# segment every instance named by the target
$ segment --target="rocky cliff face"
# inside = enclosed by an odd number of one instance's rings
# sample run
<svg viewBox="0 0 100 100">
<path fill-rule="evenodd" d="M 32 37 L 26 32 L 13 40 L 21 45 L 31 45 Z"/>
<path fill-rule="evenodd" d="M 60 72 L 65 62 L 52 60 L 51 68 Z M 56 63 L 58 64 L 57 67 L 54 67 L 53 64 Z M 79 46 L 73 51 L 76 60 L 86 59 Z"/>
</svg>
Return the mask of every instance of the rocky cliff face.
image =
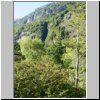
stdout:
<svg viewBox="0 0 100 100">
<path fill-rule="evenodd" d="M 35 19 L 34 20 L 34 16 L 35 15 L 31 16 L 28 18 L 27 19 L 27 23 L 33 22 Z"/>
<path fill-rule="evenodd" d="M 54 2 L 39 8 L 38 8 L 33 12 L 32 12 L 26 16 L 20 19 L 14 21 L 14 28 L 18 30 L 16 32 L 14 29 L 14 36 L 16 41 L 17 39 L 17 41 L 23 37 L 25 36 L 29 36 L 33 38 L 38 37 L 39 39 L 40 37 L 42 41 L 45 41 L 46 37 L 47 37 L 48 33 L 51 34 L 50 38 L 54 40 L 56 39 L 54 38 L 52 34 L 58 33 L 63 30 L 63 32 L 61 32 L 61 38 L 64 39 L 65 35 L 66 37 L 65 32 L 67 35 L 68 27 L 68 22 L 74 19 L 74 18 L 78 12 L 74 13 L 74 9 L 72 12 L 71 9 L 75 8 L 73 9 L 77 8 L 77 7 L 82 5 L 82 2 L 80 3 L 76 2 L 72 2 L 72 1 L 70 2 Z M 74 36 L 74 32 L 72 31 L 68 33 L 70 34 L 69 35 L 73 37 Z M 83 7 L 82 9 L 83 9 L 82 11 L 84 12 L 84 7 L 85 6 L 81 6 Z M 78 9 L 80 10 L 80 6 Z M 70 9 L 69 11 L 67 10 Z M 58 30 L 60 31 L 57 31 Z"/>
<path fill-rule="evenodd" d="M 28 15 L 20 19 L 15 20 L 14 23 L 15 24 L 25 24 L 33 21 L 40 18 L 43 19 L 44 19 L 50 15 L 55 15 L 55 13 L 58 13 L 64 11 L 66 8 L 67 7 L 66 2 L 53 2 L 55 3 L 51 3 L 42 7 L 38 8 L 33 12 L 32 12 Z"/>
<path fill-rule="evenodd" d="M 44 20 L 49 18 L 50 17 L 54 16 L 58 13 L 64 11 L 66 8 L 67 7 L 66 2 L 55 2 L 48 4 L 42 7 L 38 8 L 33 12 L 32 12 L 26 16 L 20 19 L 15 20 L 14 23 L 14 27 L 17 28 L 17 26 L 22 26 L 25 27 L 23 26 L 31 23 L 37 20 L 37 21 L 40 20 Z M 15 39 L 17 40 L 21 38 L 23 35 L 24 37 L 27 32 L 31 34 L 32 36 L 32 33 L 37 33 L 35 32 L 29 32 L 30 29 L 24 32 L 23 31 L 23 29 L 19 28 L 20 31 L 14 32 L 18 34 L 15 35 Z M 38 29 L 36 30 L 41 30 L 42 33 L 41 34 L 43 35 L 41 37 L 43 41 L 44 41 L 48 32 L 47 28 L 47 24 L 44 25 L 43 23 L 44 27 L 42 30 L 41 29 L 42 28 L 37 28 Z M 43 33 L 46 32 L 45 35 Z M 34 27 L 36 28 L 36 26 Z M 23 34 L 24 33 L 24 36 Z"/>
</svg>

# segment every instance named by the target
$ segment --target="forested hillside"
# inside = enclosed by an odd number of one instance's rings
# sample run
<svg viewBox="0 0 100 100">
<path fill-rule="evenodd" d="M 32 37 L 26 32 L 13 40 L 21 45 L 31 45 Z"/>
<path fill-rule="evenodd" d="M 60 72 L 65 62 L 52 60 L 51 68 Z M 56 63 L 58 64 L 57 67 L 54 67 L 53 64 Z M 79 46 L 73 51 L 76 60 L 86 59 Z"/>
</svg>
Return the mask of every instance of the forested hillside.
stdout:
<svg viewBox="0 0 100 100">
<path fill-rule="evenodd" d="M 63 2 L 54 2 L 44 6 L 37 9 L 33 12 L 29 12 L 30 14 L 20 19 L 15 20 L 14 23 L 14 94 L 15 98 L 85 98 L 86 96 L 86 2 L 79 1 L 79 2 L 73 1 L 75 2 L 69 1 Z"/>
</svg>

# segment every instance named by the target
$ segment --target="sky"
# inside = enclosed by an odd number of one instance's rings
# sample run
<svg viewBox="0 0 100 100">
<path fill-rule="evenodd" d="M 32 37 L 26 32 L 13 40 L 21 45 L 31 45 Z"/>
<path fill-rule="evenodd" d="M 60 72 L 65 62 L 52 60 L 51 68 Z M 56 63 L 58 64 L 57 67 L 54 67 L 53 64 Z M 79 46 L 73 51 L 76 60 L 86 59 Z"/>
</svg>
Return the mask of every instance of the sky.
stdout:
<svg viewBox="0 0 100 100">
<path fill-rule="evenodd" d="M 35 10 L 35 9 L 50 3 L 51 2 L 14 2 L 14 20 L 20 18 L 21 18 L 25 16 Z"/>
</svg>

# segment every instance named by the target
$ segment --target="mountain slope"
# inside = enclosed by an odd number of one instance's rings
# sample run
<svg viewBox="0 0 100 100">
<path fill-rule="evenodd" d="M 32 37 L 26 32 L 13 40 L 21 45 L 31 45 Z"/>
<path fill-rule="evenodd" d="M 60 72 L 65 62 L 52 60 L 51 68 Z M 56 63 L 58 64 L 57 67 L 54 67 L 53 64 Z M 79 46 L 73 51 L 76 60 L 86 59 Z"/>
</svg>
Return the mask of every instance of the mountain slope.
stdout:
<svg viewBox="0 0 100 100">
<path fill-rule="evenodd" d="M 15 21 L 14 24 L 14 96 L 18 98 L 50 98 L 85 98 L 86 96 L 86 2 L 81 2 L 83 1 L 77 2 L 78 1 L 71 2 L 68 1 L 64 2 L 54 2 L 44 6 L 37 9 L 33 12 L 26 16 L 21 19 Z"/>
<path fill-rule="evenodd" d="M 65 32 L 66 30 L 67 23 L 66 25 L 67 20 L 68 20 L 74 17 L 75 15 L 74 13 L 67 11 L 71 9 L 72 8 L 70 8 L 72 4 L 74 6 L 72 7 L 77 7 L 78 3 L 79 2 L 55 2 L 44 6 L 37 9 L 33 12 L 26 16 L 21 19 L 15 20 L 14 23 L 14 36 L 16 40 L 20 39 L 21 37 L 27 35 L 25 36 L 29 35 L 32 36 L 37 34 L 40 37 L 47 37 L 43 35 L 43 36 L 41 36 L 45 30 L 43 29 L 46 29 L 44 25 L 44 23 L 47 23 L 47 25 L 49 28 L 52 24 L 53 22 L 53 25 L 57 26 L 57 24 L 59 28 L 65 28 Z M 81 4 L 85 2 L 82 2 L 80 3 L 79 4 L 83 5 Z M 44 38 L 43 40 L 45 40 Z"/>
<path fill-rule="evenodd" d="M 50 15 L 55 15 L 55 14 L 60 12 L 66 9 L 66 4 L 67 4 L 70 2 L 66 3 L 68 2 L 53 2 L 55 3 L 51 3 L 39 8 L 38 8 L 33 12 L 32 12 L 26 16 L 20 19 L 15 20 L 14 23 L 17 24 L 23 24 L 28 23 L 26 22 L 30 19 L 32 19 L 32 22 L 33 21 L 40 18 L 44 19 L 45 18 L 49 16 Z M 70 4 L 71 3 L 72 3 L 71 1 Z M 32 18 L 32 17 L 33 17 L 34 18 Z"/>
</svg>

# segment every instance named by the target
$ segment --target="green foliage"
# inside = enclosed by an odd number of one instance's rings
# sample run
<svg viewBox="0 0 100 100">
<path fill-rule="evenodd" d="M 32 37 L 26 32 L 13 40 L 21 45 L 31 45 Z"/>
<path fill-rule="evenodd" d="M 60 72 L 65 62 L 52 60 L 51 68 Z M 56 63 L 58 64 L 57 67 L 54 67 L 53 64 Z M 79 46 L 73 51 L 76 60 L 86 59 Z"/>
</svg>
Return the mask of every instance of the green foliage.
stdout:
<svg viewBox="0 0 100 100">
<path fill-rule="evenodd" d="M 75 6 L 71 4 L 69 4 L 67 8 L 67 10 L 71 12 L 75 10 Z"/>
<path fill-rule="evenodd" d="M 20 63 L 16 63 L 15 66 L 14 73 L 15 71 L 14 78 L 14 96 L 18 98 L 36 98 L 53 98 L 66 97 L 70 98 L 77 97 L 83 97 L 85 95 L 85 91 L 80 88 L 77 88 L 77 89 L 70 84 L 72 84 L 68 79 L 68 74 L 67 70 L 61 69 L 61 67 L 60 66 L 55 64 L 53 61 L 46 57 L 46 60 L 44 56 L 41 60 L 37 61 L 31 60 L 33 61 L 24 61 Z"/>
<path fill-rule="evenodd" d="M 73 67 L 74 69 L 75 63 L 75 50 L 71 48 L 66 47 L 66 52 L 64 52 L 62 56 L 62 60 L 64 64 L 64 67 L 68 68 L 69 66 L 70 68 Z"/>
<path fill-rule="evenodd" d="M 25 55 L 26 60 L 27 59 L 31 59 L 35 58 L 35 59 L 40 56 L 41 56 L 41 53 L 42 55 L 44 51 L 42 50 L 44 50 L 43 45 L 43 44 L 40 39 L 37 38 L 33 39 L 29 38 L 31 37 L 27 37 L 23 39 L 22 39 L 20 43 L 21 49 L 22 54 Z"/>
<path fill-rule="evenodd" d="M 24 25 L 15 25 L 14 28 L 14 35 L 20 34 L 24 29 Z"/>
<path fill-rule="evenodd" d="M 16 24 L 15 23 L 14 32 L 14 37 L 19 36 L 22 34 L 20 33 L 26 32 L 24 37 L 21 37 L 19 43 L 17 40 L 14 44 L 14 92 L 14 96 L 20 98 L 73 98 L 84 98 L 86 95 L 86 28 L 86 3 L 84 2 L 75 2 L 69 1 L 71 2 L 63 2 L 53 3 L 42 8 L 37 9 L 36 12 L 37 13 L 36 18 L 38 18 L 38 20 L 34 20 L 33 22 L 20 25 Z M 79 53 L 78 51 L 79 58 L 78 81 L 78 87 L 75 86 L 75 76 L 76 56 L 77 46 L 78 46 Z M 44 41 L 41 39 L 45 37 L 47 38 Z M 26 20 L 27 16 L 26 15 L 25 20 L 23 18 L 22 22 Z M 27 33 L 28 31 L 28 35 L 26 35 Z M 46 37 L 46 33 L 47 31 L 47 35 Z M 77 39 L 78 37 L 78 41 L 77 43 Z M 47 15 L 45 14 L 48 13 Z M 34 35 L 33 37 L 31 36 Z"/>
<path fill-rule="evenodd" d="M 24 59 L 26 58 L 22 55 L 20 48 L 20 45 L 16 42 L 14 42 L 14 61 L 20 61 Z"/>
</svg>

